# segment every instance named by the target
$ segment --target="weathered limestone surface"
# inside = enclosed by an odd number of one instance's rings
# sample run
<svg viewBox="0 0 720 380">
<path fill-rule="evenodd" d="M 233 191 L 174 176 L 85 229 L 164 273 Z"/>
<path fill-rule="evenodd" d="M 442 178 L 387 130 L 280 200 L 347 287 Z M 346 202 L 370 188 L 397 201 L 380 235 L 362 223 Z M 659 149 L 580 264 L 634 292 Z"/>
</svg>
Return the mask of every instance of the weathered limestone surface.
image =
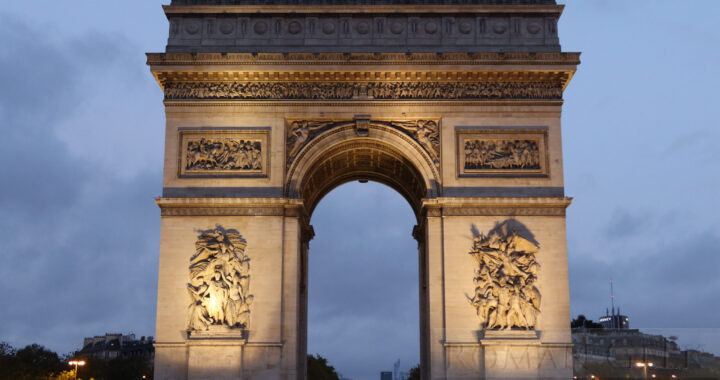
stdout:
<svg viewBox="0 0 720 380">
<path fill-rule="evenodd" d="M 356 1 L 186 1 L 175 1 L 165 8 L 170 24 L 167 52 L 446 52 L 560 52 L 556 23 L 563 8 L 552 1 L 393 1 L 388 0 Z"/>
<path fill-rule="evenodd" d="M 313 233 L 309 219 L 321 196 L 346 181 L 369 179 L 387 184 L 403 194 L 416 213 L 420 284 L 421 366 L 424 379 L 531 378 L 569 378 L 571 374 L 565 209 L 570 203 L 564 192 L 560 117 L 563 91 L 579 62 L 578 53 L 561 53 L 554 28 L 562 8 L 550 0 L 425 1 L 404 5 L 392 0 L 355 2 L 327 1 L 211 1 L 178 0 L 165 8 L 171 24 L 168 52 L 148 54 L 148 65 L 165 92 L 166 134 L 163 194 L 157 201 L 162 215 L 157 319 L 155 373 L 157 379 L 304 379 L 307 342 L 307 257 Z M 358 20 L 367 18 L 370 35 L 391 13 L 400 15 L 404 38 L 381 46 L 379 40 L 356 38 Z M 496 18 L 507 18 L 509 38 L 492 45 L 479 37 L 482 18 L 492 36 Z M 268 22 L 267 37 L 246 40 L 242 27 L 251 32 L 264 17 Z M 459 41 L 462 13 L 472 18 L 472 41 Z M 529 26 L 539 16 L 543 40 L 534 42 Z M 499 242 L 489 232 L 502 224 L 511 226 Z M 412 38 L 412 33 L 438 35 L 433 41 Z M 334 36 L 315 41 L 313 33 Z M 437 22 L 438 31 L 430 33 L 430 22 Z"/>
</svg>

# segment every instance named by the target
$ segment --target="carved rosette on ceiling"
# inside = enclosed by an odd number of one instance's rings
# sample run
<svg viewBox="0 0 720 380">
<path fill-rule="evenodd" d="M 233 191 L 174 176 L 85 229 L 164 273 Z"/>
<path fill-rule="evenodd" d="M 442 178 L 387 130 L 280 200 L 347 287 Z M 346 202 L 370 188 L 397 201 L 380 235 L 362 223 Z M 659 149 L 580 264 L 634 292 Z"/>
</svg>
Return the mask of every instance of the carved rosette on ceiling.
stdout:
<svg viewBox="0 0 720 380">
<path fill-rule="evenodd" d="M 356 120 L 336 121 L 298 120 L 288 121 L 286 145 L 287 159 L 285 164 L 289 167 L 304 147 L 322 133 L 334 129 L 351 126 L 355 128 L 359 136 L 367 135 L 369 128 L 374 126 L 394 129 L 400 131 L 417 142 L 432 160 L 435 165 L 439 168 L 440 147 L 439 122 L 435 120 L 412 120 L 390 121 L 362 119 L 354 119 Z"/>
<path fill-rule="evenodd" d="M 507 220 L 496 225 L 486 236 L 479 234 L 473 240 L 472 250 L 468 253 L 475 259 L 477 265 L 474 279 L 475 289 L 474 296 L 468 300 L 475 309 L 482 329 L 491 330 L 510 330 L 514 328 L 529 330 L 535 328 L 540 310 L 541 295 L 536 286 L 539 266 L 536 259 L 538 246 L 531 234 L 523 225 L 514 220 Z"/>
<path fill-rule="evenodd" d="M 250 258 L 244 253 L 247 243 L 237 230 L 224 228 L 218 224 L 214 229 L 201 231 L 196 242 L 195 252 L 190 259 L 189 271 L 190 275 L 190 282 L 187 287 L 191 300 L 189 311 L 189 319 L 188 330 L 189 335 L 196 333 L 201 335 L 209 330 L 222 330 L 247 329 L 250 315 L 250 307 L 254 297 L 249 293 L 250 269 Z"/>
<path fill-rule="evenodd" d="M 165 100 L 355 100 L 359 99 L 372 100 L 500 100 L 504 99 L 523 100 L 558 100 L 562 98 L 563 84 L 559 82 L 529 81 L 475 82 L 423 82 L 403 81 L 381 82 L 274 82 L 246 82 L 242 81 L 222 82 L 188 81 L 170 81 L 165 84 Z"/>
</svg>

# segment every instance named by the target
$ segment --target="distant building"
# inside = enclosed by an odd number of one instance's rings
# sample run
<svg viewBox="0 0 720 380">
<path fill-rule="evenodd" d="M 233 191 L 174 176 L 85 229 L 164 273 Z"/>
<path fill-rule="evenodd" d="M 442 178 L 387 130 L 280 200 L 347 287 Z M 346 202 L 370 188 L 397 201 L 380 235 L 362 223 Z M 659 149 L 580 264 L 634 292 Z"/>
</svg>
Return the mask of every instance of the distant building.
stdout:
<svg viewBox="0 0 720 380">
<path fill-rule="evenodd" d="M 384 371 L 380 373 L 380 380 L 393 380 L 393 373 L 389 371 Z"/>
<path fill-rule="evenodd" d="M 625 315 L 620 314 L 620 309 L 618 308 L 616 314 L 614 306 L 610 314 L 606 309 L 606 315 L 599 318 L 598 322 L 606 329 L 630 329 L 629 317 Z"/>
<path fill-rule="evenodd" d="M 574 329 L 572 333 L 573 349 L 573 355 L 576 367 L 581 367 L 588 363 L 611 362 L 619 367 L 628 368 L 634 367 L 636 362 L 653 362 L 655 366 L 662 368 L 682 368 L 682 353 L 675 342 L 669 340 L 661 335 L 645 334 L 636 329 Z"/>
<path fill-rule="evenodd" d="M 97 336 L 84 338 L 83 347 L 78 353 L 80 357 L 109 360 L 117 358 L 142 357 L 146 357 L 152 362 L 154 358 L 153 336 L 146 337 L 144 336 L 137 340 L 135 334 L 131 334 L 126 335 L 120 334 L 107 334 L 103 336 Z"/>
</svg>

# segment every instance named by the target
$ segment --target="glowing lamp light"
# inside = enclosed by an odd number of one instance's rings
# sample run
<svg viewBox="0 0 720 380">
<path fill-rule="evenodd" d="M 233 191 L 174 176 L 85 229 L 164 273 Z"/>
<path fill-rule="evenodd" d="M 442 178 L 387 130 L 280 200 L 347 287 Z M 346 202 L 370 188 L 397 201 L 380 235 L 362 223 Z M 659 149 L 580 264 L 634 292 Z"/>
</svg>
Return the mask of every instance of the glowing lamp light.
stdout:
<svg viewBox="0 0 720 380">
<path fill-rule="evenodd" d="M 74 371 L 74 378 L 77 379 L 78 366 L 83 366 L 87 363 L 83 360 L 72 360 L 68 362 L 69 365 L 73 365 L 75 366 Z"/>
</svg>

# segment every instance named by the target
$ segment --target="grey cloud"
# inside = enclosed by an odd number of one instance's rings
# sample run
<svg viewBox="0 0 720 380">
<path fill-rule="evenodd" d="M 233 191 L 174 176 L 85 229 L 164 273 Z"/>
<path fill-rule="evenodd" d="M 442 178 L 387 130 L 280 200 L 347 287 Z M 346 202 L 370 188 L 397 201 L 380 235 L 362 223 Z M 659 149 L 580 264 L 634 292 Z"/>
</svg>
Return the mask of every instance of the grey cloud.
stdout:
<svg viewBox="0 0 720 380">
<path fill-rule="evenodd" d="M 57 126 L 64 122 L 72 123 L 78 111 L 95 94 L 85 77 L 89 66 L 101 71 L 110 61 L 123 59 L 124 47 L 111 45 L 114 39 L 95 34 L 73 40 L 50 43 L 52 38 L 6 15 L 0 15 L 0 33 L 4 47 L 0 52 L 0 83 L 0 114 L 3 118 L 0 176 L 4 180 L 0 195 L 0 238 L 5 243 L 2 252 L 0 304 L 11 306 L 0 309 L 0 339 L 19 345 L 37 342 L 64 353 L 78 348 L 84 336 L 109 332 L 134 330 L 144 335 L 153 334 L 157 268 L 158 218 L 152 198 L 159 193 L 161 175 L 159 162 L 133 178 L 121 179 L 92 162 L 72 155 L 65 144 L 56 137 Z M 138 77 L 118 70 L 117 81 L 136 81 Z"/>
<path fill-rule="evenodd" d="M 613 214 L 604 232 L 604 237 L 609 240 L 614 240 L 636 235 L 641 232 L 645 231 L 649 228 L 648 224 L 654 221 L 647 215 L 640 215 L 632 214 L 622 209 L 617 209 Z"/>
<path fill-rule="evenodd" d="M 630 247 L 625 254 L 609 259 L 595 257 L 603 251 L 597 247 L 586 246 L 570 248 L 576 250 L 570 256 L 571 303 L 575 312 L 587 314 L 590 318 L 595 318 L 605 311 L 599 305 L 610 305 L 608 279 L 615 278 L 616 305 L 622 307 L 625 313 L 631 316 L 631 324 L 637 327 L 652 327 L 719 328 L 716 317 L 720 312 L 720 279 L 716 275 L 720 262 L 717 246 L 720 239 L 720 233 L 713 229 L 699 232 L 678 232 L 673 242 L 668 244 L 662 239 L 652 240 L 652 234 L 647 234 L 641 254 L 636 254 Z M 621 240 L 614 243 L 622 246 Z"/>
</svg>

